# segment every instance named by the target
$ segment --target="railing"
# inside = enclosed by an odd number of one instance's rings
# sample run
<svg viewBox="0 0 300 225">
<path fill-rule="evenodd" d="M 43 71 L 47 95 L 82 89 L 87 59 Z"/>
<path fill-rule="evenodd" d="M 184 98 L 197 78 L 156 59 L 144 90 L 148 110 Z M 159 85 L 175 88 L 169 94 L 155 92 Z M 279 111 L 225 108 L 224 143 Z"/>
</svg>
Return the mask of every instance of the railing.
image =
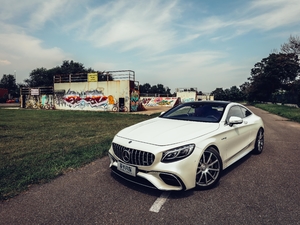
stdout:
<svg viewBox="0 0 300 225">
<path fill-rule="evenodd" d="M 54 91 L 53 87 L 22 87 L 20 90 L 20 95 L 32 95 L 53 94 L 54 92 Z"/>
<path fill-rule="evenodd" d="M 97 81 L 107 81 L 122 80 L 126 80 L 135 81 L 135 72 L 131 70 L 120 70 L 118 71 L 108 71 L 98 72 L 94 72 L 94 74 L 97 74 Z M 54 83 L 63 83 L 82 82 L 88 82 L 88 77 L 89 73 L 79 73 L 75 74 L 68 74 L 54 75 L 53 78 Z"/>
</svg>

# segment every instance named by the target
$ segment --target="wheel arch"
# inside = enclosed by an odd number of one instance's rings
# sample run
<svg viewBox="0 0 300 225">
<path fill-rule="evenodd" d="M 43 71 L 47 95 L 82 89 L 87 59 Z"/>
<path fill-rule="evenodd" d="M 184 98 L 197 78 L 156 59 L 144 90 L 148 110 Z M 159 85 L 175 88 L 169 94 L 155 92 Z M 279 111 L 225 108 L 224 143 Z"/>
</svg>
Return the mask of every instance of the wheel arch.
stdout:
<svg viewBox="0 0 300 225">
<path fill-rule="evenodd" d="M 220 152 L 218 147 L 216 146 L 218 145 L 212 144 L 208 146 L 204 149 L 210 148 L 208 147 L 213 147 L 219 154 L 220 156 Z"/>
</svg>

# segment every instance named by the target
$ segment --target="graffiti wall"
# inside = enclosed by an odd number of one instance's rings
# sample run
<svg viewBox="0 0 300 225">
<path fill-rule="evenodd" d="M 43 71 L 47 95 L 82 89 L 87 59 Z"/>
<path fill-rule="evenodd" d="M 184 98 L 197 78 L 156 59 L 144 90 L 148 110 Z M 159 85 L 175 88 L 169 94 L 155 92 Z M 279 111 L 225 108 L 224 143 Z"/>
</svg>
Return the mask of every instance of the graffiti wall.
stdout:
<svg viewBox="0 0 300 225">
<path fill-rule="evenodd" d="M 99 82 L 88 82 L 66 83 L 54 83 L 54 100 L 56 109 L 81 110 L 111 111 L 129 111 L 132 98 L 130 95 L 130 89 L 128 81 L 120 81 Z"/>
<path fill-rule="evenodd" d="M 143 105 L 147 107 L 164 106 L 169 106 L 173 107 L 174 105 L 178 104 L 178 98 L 176 97 L 141 97 L 140 100 Z"/>
<path fill-rule="evenodd" d="M 55 109 L 54 100 L 54 96 L 52 95 L 23 95 L 22 98 L 22 106 L 23 108 L 32 109 Z M 24 106 L 23 104 L 24 102 Z"/>
</svg>

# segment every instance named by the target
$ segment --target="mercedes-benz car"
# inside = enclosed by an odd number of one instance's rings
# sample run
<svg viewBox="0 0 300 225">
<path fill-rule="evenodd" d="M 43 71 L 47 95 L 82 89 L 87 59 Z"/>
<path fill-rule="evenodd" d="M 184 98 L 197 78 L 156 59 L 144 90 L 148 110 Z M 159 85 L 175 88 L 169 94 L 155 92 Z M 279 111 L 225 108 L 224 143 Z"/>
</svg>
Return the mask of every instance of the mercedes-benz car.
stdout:
<svg viewBox="0 0 300 225">
<path fill-rule="evenodd" d="M 172 108 L 159 116 L 136 124 L 126 128 L 117 133 L 113 140 L 109 150 L 110 166 L 113 173 L 125 179 L 138 184 L 161 190 L 186 190 L 194 188 L 203 189 L 211 188 L 218 183 L 223 170 L 243 157 L 251 152 L 259 155 L 263 151 L 264 141 L 264 125 L 262 119 L 243 105 L 234 102 L 214 101 L 200 101 L 184 103 Z"/>
</svg>

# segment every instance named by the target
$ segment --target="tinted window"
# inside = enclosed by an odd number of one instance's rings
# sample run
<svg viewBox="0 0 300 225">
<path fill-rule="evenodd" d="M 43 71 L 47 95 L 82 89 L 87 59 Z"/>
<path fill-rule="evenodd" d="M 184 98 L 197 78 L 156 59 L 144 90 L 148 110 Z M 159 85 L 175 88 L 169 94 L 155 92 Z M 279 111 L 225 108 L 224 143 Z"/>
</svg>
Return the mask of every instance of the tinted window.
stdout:
<svg viewBox="0 0 300 225">
<path fill-rule="evenodd" d="M 223 114 L 224 109 L 226 106 L 226 104 L 211 103 L 193 102 L 194 103 L 189 103 L 183 104 L 172 109 L 161 115 L 160 117 L 164 118 L 180 120 L 196 121 L 203 122 L 219 122 Z"/>
<path fill-rule="evenodd" d="M 243 107 L 241 107 L 241 109 L 243 117 L 241 118 L 245 118 L 251 115 L 252 113 L 250 111 Z"/>
</svg>

